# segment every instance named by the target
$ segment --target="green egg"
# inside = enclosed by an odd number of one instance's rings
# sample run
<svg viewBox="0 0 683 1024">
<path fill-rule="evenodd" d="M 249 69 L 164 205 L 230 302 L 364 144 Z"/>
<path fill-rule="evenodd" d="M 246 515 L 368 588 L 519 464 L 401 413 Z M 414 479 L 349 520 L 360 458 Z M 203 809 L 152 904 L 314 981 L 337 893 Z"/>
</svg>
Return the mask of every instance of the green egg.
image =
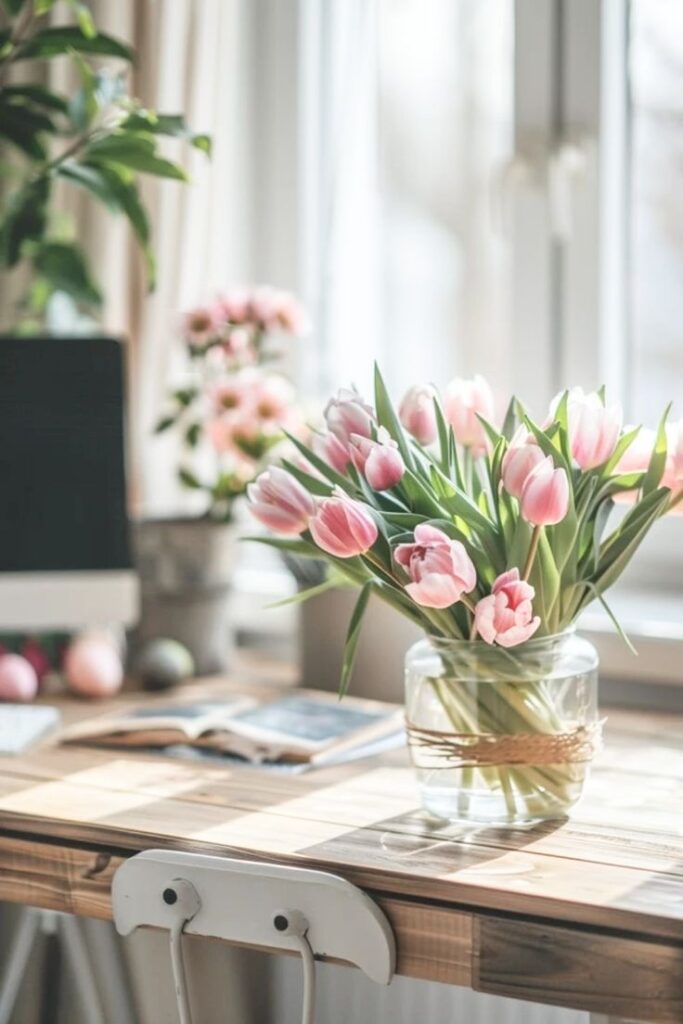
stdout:
<svg viewBox="0 0 683 1024">
<path fill-rule="evenodd" d="M 194 676 L 194 662 L 191 654 L 186 647 L 177 641 L 167 638 L 159 638 L 146 643 L 137 658 L 135 666 L 137 676 L 146 690 L 161 690 L 170 688 Z"/>
</svg>

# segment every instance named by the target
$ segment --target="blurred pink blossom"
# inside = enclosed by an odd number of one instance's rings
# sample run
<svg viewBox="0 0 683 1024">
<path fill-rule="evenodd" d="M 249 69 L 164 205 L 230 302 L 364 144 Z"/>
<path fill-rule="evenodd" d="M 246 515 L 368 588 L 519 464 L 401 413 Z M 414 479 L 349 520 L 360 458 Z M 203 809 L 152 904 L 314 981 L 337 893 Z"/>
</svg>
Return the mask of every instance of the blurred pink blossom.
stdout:
<svg viewBox="0 0 683 1024">
<path fill-rule="evenodd" d="M 469 449 L 474 457 L 479 457 L 488 450 L 489 442 L 485 430 L 477 416 L 480 415 L 490 422 L 494 416 L 494 397 L 488 382 L 479 374 L 470 380 L 456 378 L 447 386 L 444 405 L 446 417 L 452 427 L 456 441 L 464 447 Z"/>
<path fill-rule="evenodd" d="M 402 424 L 415 439 L 422 444 L 429 445 L 437 438 L 437 426 L 434 402 L 437 396 L 436 389 L 430 385 L 418 385 L 410 388 L 403 398 L 399 408 L 399 417 Z"/>
</svg>

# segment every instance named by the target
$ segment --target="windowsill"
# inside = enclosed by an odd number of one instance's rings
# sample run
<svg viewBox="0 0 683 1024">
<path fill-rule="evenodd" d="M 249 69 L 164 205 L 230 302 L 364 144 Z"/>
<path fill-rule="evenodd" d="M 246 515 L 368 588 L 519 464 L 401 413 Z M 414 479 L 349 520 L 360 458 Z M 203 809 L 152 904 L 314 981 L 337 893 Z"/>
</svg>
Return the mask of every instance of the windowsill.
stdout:
<svg viewBox="0 0 683 1024">
<path fill-rule="evenodd" d="M 595 644 L 599 652 L 603 677 L 632 683 L 683 686 L 683 594 L 661 589 L 634 589 L 622 587 L 610 595 L 610 605 L 639 654 L 634 656 L 616 632 L 608 616 L 598 604 L 593 604 L 580 620 L 579 627 Z M 243 634 L 265 634 L 281 642 L 295 636 L 298 619 L 297 605 L 269 606 L 290 596 L 295 592 L 295 584 L 290 574 L 275 563 L 273 567 L 241 568 L 236 572 L 233 622 L 236 629 Z"/>
<path fill-rule="evenodd" d="M 580 629 L 588 635 L 598 648 L 603 674 L 607 677 L 645 684 L 683 685 L 683 594 L 661 589 L 648 589 L 622 588 L 610 595 L 610 605 L 639 655 L 635 657 L 616 632 L 606 613 L 596 603 L 581 617 Z"/>
</svg>

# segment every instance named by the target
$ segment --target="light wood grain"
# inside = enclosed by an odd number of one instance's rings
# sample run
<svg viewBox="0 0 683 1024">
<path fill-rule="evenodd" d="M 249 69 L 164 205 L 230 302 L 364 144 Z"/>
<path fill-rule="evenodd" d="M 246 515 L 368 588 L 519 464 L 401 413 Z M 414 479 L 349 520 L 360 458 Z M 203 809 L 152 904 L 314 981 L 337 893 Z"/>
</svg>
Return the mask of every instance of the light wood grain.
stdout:
<svg viewBox="0 0 683 1024">
<path fill-rule="evenodd" d="M 621 712 L 610 715 L 606 749 L 595 770 L 586 798 L 569 819 L 524 830 L 486 829 L 444 824 L 424 816 L 404 750 L 377 759 L 291 776 L 256 769 L 168 759 L 164 756 L 60 746 L 50 743 L 24 757 L 0 759 L 0 898 L 100 917 L 110 915 L 109 890 L 114 869 L 126 855 L 151 847 L 188 849 L 310 866 L 334 872 L 365 888 L 386 909 L 397 934 L 400 971 L 410 976 L 475 986 L 487 991 L 610 1013 L 636 1016 L 628 1002 L 640 989 L 651 1002 L 648 1019 L 666 1024 L 678 1019 L 683 938 L 683 719 Z M 215 696 L 236 687 L 213 680 L 178 693 L 179 701 Z M 93 713 L 91 706 L 71 701 L 62 705 L 67 723 Z M 124 696 L 115 701 L 117 710 L 150 698 Z M 626 987 L 619 982 L 620 969 L 630 975 Z"/>
</svg>

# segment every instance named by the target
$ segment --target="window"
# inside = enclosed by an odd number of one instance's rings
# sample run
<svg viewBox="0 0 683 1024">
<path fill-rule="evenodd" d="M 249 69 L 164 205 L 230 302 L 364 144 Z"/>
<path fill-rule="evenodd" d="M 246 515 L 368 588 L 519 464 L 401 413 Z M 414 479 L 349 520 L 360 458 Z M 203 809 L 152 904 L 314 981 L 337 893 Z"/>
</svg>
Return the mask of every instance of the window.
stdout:
<svg viewBox="0 0 683 1024">
<path fill-rule="evenodd" d="M 298 214 L 285 210 L 300 253 L 300 287 L 313 307 L 317 343 L 301 359 L 300 377 L 305 390 L 323 395 L 347 380 L 368 389 L 373 358 L 379 358 L 396 393 L 417 378 L 446 382 L 455 373 L 485 372 L 501 395 L 515 391 L 541 416 L 551 396 L 569 382 L 592 388 L 604 383 L 624 400 L 628 420 L 651 424 L 665 396 L 677 397 L 676 414 L 682 415 L 683 353 L 679 297 L 683 280 L 683 209 L 679 199 L 683 149 L 683 9 L 667 0 L 303 0 L 298 5 L 298 34 L 287 33 L 291 109 L 278 104 L 279 117 L 291 118 Z M 683 600 L 678 583 L 683 557 L 682 516 L 662 523 L 613 600 L 659 678 L 675 678 Z M 605 661 L 621 674 L 625 663 L 612 641 L 605 639 Z M 607 638 L 612 627 L 593 611 L 585 622 Z M 287 66 L 280 46 L 277 78 L 271 88 L 281 90 Z M 259 93 L 269 94 L 267 76 Z"/>
</svg>

